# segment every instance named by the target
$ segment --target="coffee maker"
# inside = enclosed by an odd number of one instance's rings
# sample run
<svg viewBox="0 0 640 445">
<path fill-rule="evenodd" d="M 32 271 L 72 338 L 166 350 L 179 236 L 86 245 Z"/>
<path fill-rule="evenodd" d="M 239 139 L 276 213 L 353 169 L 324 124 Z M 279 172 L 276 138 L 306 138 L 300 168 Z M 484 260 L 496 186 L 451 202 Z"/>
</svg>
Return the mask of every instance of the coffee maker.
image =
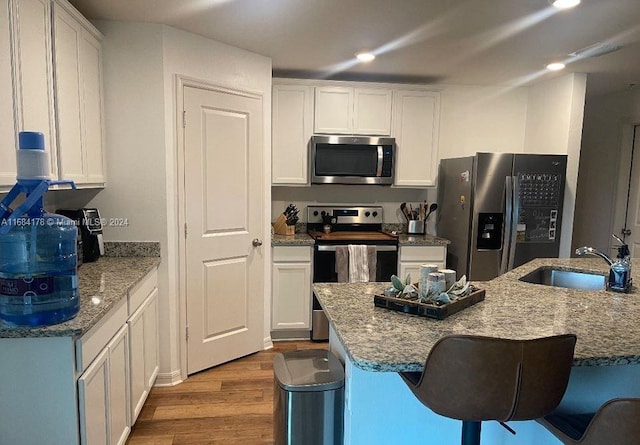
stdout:
<svg viewBox="0 0 640 445">
<path fill-rule="evenodd" d="M 76 222 L 79 232 L 78 257 L 82 256 L 82 262 L 88 263 L 96 261 L 99 257 L 104 255 L 103 228 L 102 221 L 98 209 L 94 208 L 83 208 L 81 209 L 59 209 L 55 212 L 68 217 Z"/>
</svg>

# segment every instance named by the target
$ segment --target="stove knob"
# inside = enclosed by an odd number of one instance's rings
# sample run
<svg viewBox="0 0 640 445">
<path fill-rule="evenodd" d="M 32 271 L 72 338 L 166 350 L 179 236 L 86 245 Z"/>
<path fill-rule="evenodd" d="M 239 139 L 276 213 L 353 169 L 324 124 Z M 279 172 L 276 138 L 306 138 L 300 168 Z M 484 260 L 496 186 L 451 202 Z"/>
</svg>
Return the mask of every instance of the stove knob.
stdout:
<svg viewBox="0 0 640 445">
<path fill-rule="evenodd" d="M 314 211 L 313 214 L 313 216 L 318 216 L 318 211 Z"/>
<path fill-rule="evenodd" d="M 324 216 L 326 215 L 326 212 L 325 211 L 321 211 L 321 215 Z"/>
<path fill-rule="evenodd" d="M 369 217 L 370 216 L 370 212 L 368 211 L 365 212 L 365 217 Z"/>
<path fill-rule="evenodd" d="M 377 211 L 374 211 L 372 215 L 374 216 L 372 217 L 377 217 L 378 214 Z"/>
</svg>

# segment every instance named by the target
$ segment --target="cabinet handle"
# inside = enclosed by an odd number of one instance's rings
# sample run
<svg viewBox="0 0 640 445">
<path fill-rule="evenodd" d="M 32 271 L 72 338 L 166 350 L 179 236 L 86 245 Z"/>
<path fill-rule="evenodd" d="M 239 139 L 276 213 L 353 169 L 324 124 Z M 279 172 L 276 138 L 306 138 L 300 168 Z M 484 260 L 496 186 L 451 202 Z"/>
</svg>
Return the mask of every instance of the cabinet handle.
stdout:
<svg viewBox="0 0 640 445">
<path fill-rule="evenodd" d="M 254 247 L 258 247 L 262 245 L 263 244 L 262 240 L 261 240 L 257 238 L 253 239 L 252 243 Z"/>
</svg>

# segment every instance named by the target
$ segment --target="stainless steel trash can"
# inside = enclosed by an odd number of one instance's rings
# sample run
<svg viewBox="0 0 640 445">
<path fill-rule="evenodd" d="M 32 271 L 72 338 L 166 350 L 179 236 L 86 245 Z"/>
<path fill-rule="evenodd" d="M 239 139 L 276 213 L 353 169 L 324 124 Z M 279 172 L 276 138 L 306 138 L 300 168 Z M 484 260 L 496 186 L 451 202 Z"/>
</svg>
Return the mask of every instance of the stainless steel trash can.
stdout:
<svg viewBox="0 0 640 445">
<path fill-rule="evenodd" d="M 274 373 L 274 439 L 276 445 L 341 445 L 343 441 L 344 371 L 342 364 L 330 351 L 313 349 L 275 354 L 273 363 Z"/>
</svg>

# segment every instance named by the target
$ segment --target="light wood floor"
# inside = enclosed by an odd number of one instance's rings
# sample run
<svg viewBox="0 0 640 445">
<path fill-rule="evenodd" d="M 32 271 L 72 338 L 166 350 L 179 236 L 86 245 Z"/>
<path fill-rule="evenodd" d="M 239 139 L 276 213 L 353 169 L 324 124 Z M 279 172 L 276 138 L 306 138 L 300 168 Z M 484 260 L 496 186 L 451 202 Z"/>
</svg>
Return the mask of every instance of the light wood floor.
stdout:
<svg viewBox="0 0 640 445">
<path fill-rule="evenodd" d="M 273 371 L 272 362 L 274 353 L 300 349 L 327 348 L 329 343 L 315 343 L 310 341 L 274 342 L 274 349 L 257 353 L 190 376 L 186 381 L 176 386 L 153 388 L 127 441 L 127 445 L 192 445 L 217 444 L 234 445 L 273 444 Z"/>
</svg>

